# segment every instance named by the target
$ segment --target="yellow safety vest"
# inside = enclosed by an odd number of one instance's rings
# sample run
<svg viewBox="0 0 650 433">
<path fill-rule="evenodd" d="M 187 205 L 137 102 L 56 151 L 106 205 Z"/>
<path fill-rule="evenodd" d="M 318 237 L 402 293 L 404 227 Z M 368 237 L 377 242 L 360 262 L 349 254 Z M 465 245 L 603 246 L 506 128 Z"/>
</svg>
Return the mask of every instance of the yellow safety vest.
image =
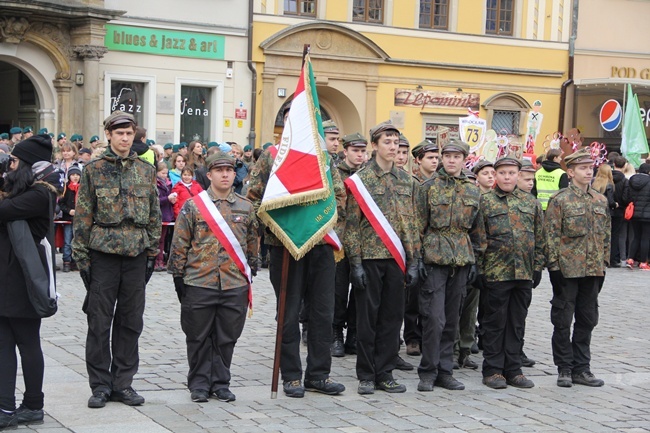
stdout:
<svg viewBox="0 0 650 433">
<path fill-rule="evenodd" d="M 535 175 L 537 192 L 537 197 L 541 204 L 544 211 L 547 209 L 549 198 L 560 189 L 559 185 L 561 176 L 566 172 L 560 168 L 558 168 L 548 173 L 545 169 L 538 170 Z"/>
</svg>

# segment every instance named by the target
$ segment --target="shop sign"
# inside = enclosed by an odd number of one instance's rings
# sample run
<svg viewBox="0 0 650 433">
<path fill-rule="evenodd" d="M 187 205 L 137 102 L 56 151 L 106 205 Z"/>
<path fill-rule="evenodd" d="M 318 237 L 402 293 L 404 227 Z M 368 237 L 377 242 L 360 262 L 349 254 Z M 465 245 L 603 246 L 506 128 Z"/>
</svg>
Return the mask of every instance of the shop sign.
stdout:
<svg viewBox="0 0 650 433">
<path fill-rule="evenodd" d="M 423 90 L 401 89 L 396 88 L 394 94 L 394 106 L 420 107 L 421 109 L 428 108 L 447 108 L 468 109 L 466 108 L 478 109 L 480 104 L 480 93 L 454 92 L 444 92 Z"/>
<path fill-rule="evenodd" d="M 624 67 L 612 66 L 611 71 L 611 78 L 638 78 L 646 80 L 650 80 L 650 68 L 644 68 L 638 71 L 632 67 Z"/>
<path fill-rule="evenodd" d="M 171 30 L 107 24 L 106 28 L 105 45 L 111 51 L 123 51 L 158 55 L 207 59 L 224 59 L 225 43 L 225 37 L 221 35 L 208 34 L 195 32 L 184 32 Z"/>
</svg>

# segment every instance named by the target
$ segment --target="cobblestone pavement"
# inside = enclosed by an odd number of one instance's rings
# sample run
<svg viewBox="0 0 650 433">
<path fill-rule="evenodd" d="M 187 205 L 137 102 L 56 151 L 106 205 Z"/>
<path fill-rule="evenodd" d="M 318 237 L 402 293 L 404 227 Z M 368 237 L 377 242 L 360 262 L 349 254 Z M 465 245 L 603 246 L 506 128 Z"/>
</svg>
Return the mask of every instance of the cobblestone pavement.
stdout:
<svg viewBox="0 0 650 433">
<path fill-rule="evenodd" d="M 404 431 L 485 432 L 492 431 L 515 432 L 561 431 L 566 432 L 650 432 L 650 342 L 647 325 L 650 314 L 650 272 L 610 269 L 600 299 L 600 322 L 592 337 L 592 371 L 607 382 L 603 388 L 576 386 L 566 389 L 555 386 L 556 372 L 552 362 L 550 339 L 552 329 L 549 319 L 551 289 L 546 273 L 541 285 L 535 290 L 528 318 L 525 349 L 528 356 L 537 360 L 537 365 L 524 371 L 537 385 L 529 390 L 514 389 L 492 390 L 482 385 L 480 371 L 459 370 L 454 375 L 466 385 L 466 391 L 449 391 L 439 388 L 431 393 L 416 392 L 417 372 L 395 372 L 395 377 L 409 388 L 405 394 L 378 393 L 368 396 L 357 395 L 354 356 L 333 359 L 332 377 L 348 387 L 343 395 L 332 397 L 309 392 L 303 399 L 286 398 L 280 390 L 277 399 L 270 399 L 270 390 L 275 330 L 275 300 L 266 269 L 254 281 L 255 311 L 235 349 L 231 389 L 237 396 L 236 402 L 224 403 L 215 400 L 202 404 L 192 403 L 185 384 L 187 367 L 184 340 L 179 321 L 179 307 L 170 276 L 164 273 L 155 273 L 148 287 L 144 331 L 140 340 L 140 369 L 133 386 L 146 398 L 146 405 L 134 408 L 118 403 L 108 403 L 105 409 L 88 409 L 86 405 L 90 393 L 84 360 L 86 321 L 81 306 L 85 292 L 77 272 L 58 273 L 58 290 L 61 294 L 59 312 L 52 318 L 43 321 L 42 336 L 46 363 L 45 392 L 45 424 L 19 427 L 22 431 L 103 433 L 112 432 L 287 432 L 306 431 L 355 433 L 360 432 Z M 402 357 L 417 365 L 419 358 L 406 356 L 402 347 Z"/>
</svg>

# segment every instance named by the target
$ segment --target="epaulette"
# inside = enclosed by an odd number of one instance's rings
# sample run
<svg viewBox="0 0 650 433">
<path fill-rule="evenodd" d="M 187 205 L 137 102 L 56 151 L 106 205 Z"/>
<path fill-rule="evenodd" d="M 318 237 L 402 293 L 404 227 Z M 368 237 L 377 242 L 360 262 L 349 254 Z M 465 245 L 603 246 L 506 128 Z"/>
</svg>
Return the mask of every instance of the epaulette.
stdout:
<svg viewBox="0 0 650 433">
<path fill-rule="evenodd" d="M 568 191 L 570 189 L 568 188 L 563 188 L 552 194 L 549 198 L 549 200 L 555 198 L 555 197 Z"/>
<path fill-rule="evenodd" d="M 252 201 L 245 196 L 238 193 L 234 192 L 235 196 L 244 200 L 252 204 Z"/>
</svg>

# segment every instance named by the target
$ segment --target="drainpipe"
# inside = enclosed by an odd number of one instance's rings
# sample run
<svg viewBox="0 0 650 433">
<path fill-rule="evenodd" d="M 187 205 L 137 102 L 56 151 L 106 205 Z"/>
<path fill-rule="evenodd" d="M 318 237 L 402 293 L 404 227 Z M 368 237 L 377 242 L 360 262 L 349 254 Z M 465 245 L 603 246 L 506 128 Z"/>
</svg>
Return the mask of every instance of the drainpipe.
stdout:
<svg viewBox="0 0 650 433">
<path fill-rule="evenodd" d="M 557 131 L 562 132 L 564 127 L 566 104 L 566 98 L 569 85 L 573 84 L 574 72 L 574 63 L 575 41 L 577 36 L 578 18 L 578 9 L 579 0 L 573 0 L 572 14 L 571 35 L 569 41 L 568 77 L 568 79 L 561 85 L 560 110 Z M 575 105 L 575 98 L 573 102 Z"/>
<path fill-rule="evenodd" d="M 250 112 L 251 116 L 251 124 L 249 134 L 249 145 L 254 148 L 255 147 L 256 131 L 255 133 L 256 110 L 257 82 L 257 72 L 252 60 L 253 28 L 253 16 L 254 0 L 249 0 L 249 6 L 248 15 L 249 19 L 248 26 L 248 51 L 247 60 L 248 68 L 251 72 L 252 76 L 251 91 L 251 108 Z"/>
</svg>

